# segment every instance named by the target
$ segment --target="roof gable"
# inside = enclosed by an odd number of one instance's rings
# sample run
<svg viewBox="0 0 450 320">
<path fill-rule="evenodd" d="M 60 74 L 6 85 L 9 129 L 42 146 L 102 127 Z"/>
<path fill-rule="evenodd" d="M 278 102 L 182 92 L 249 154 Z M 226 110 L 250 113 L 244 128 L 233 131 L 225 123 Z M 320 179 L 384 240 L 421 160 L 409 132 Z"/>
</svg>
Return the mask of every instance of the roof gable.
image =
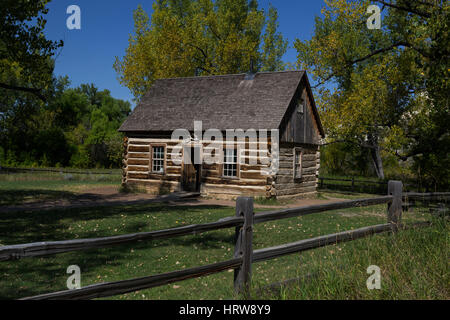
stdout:
<svg viewBox="0 0 450 320">
<path fill-rule="evenodd" d="M 143 97 L 132 113 L 122 125 L 118 131 L 131 132 L 172 131 L 176 129 L 186 129 L 190 131 L 194 129 L 194 121 L 202 121 L 202 129 L 217 129 L 221 130 L 232 129 L 269 129 L 278 129 L 305 72 L 300 71 L 277 72 L 257 73 L 253 80 L 245 80 L 246 74 L 166 79 L 157 80 L 151 88 Z"/>
</svg>

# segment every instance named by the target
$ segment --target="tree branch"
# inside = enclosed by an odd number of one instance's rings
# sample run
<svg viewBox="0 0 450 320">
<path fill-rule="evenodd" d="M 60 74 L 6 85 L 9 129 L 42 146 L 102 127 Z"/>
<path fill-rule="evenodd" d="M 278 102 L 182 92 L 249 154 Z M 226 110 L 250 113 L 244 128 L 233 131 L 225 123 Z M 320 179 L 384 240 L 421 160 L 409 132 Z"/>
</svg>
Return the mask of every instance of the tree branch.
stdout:
<svg viewBox="0 0 450 320">
<path fill-rule="evenodd" d="M 420 54 L 427 58 L 431 58 L 431 55 L 423 50 L 420 49 L 405 41 L 400 41 L 390 46 L 376 50 L 365 56 L 349 62 L 344 66 L 344 68 L 348 68 L 357 63 L 362 62 L 376 55 L 387 52 L 397 47 L 401 47 L 402 46 L 410 48 L 416 51 Z M 322 85 L 337 75 L 338 72 L 334 72 L 328 76 L 320 82 L 311 88 L 313 88 L 314 89 Z"/>
<path fill-rule="evenodd" d="M 381 0 L 374 0 L 372 1 L 377 2 L 384 5 L 385 6 L 391 7 L 398 10 L 404 11 L 418 15 L 425 18 L 430 18 L 431 16 L 431 14 L 427 12 L 425 12 L 415 9 L 411 8 L 410 6 L 406 7 L 399 6 L 395 4 L 389 3 L 385 1 Z"/>
<path fill-rule="evenodd" d="M 362 147 L 372 149 L 376 149 L 376 147 L 368 144 L 367 143 L 357 142 L 351 140 L 343 139 L 340 139 L 329 142 L 320 144 L 321 147 L 324 146 L 339 143 L 347 143 L 356 145 Z"/>
<path fill-rule="evenodd" d="M 30 93 L 34 95 L 44 102 L 48 101 L 44 95 L 43 96 L 40 89 L 26 87 L 14 86 L 2 83 L 0 83 L 0 88 L 6 89 L 9 90 L 25 92 Z"/>
</svg>

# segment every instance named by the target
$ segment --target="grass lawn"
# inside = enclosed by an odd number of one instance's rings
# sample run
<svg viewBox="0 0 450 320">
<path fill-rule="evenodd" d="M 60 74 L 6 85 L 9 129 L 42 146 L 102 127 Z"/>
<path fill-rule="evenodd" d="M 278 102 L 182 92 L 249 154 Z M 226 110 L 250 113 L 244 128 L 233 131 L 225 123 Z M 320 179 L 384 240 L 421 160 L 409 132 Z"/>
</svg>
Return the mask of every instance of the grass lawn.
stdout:
<svg viewBox="0 0 450 320">
<path fill-rule="evenodd" d="M 253 264 L 252 298 L 278 299 L 449 299 L 448 258 L 448 235 L 449 227 L 447 222 L 436 222 L 432 227 L 406 231 L 393 235 L 378 235 L 363 239 Z M 103 249 L 74 252 L 37 258 L 28 258 L 0 263 L 0 299 L 11 299 L 66 289 L 67 266 L 78 265 L 81 270 L 81 285 L 129 279 L 222 261 L 232 257 L 234 229 L 225 229 L 199 235 L 156 241 L 145 241 Z M 196 223 L 212 222 L 224 217 L 234 215 L 234 208 L 214 206 L 169 206 L 165 204 L 154 204 L 143 206 L 124 206 L 105 209 L 76 209 L 42 212 L 1 214 L 0 219 L 0 245 L 104 236 L 147 231 Z M 254 249 L 262 248 L 312 237 L 386 222 L 386 205 L 339 210 L 295 218 L 280 220 L 256 225 L 254 233 Z M 114 299 L 238 299 L 233 293 L 233 274 L 232 270 L 213 275 L 132 293 L 110 297 Z M 309 273 L 317 273 L 315 278 L 274 292 L 258 290 L 271 283 L 300 276 Z M 382 275 L 382 289 L 369 291 L 365 283 L 368 276 L 365 269 L 372 264 L 380 266 Z M 429 220 L 430 216 L 425 209 L 403 214 L 405 222 Z"/>
<path fill-rule="evenodd" d="M 0 172 L 0 205 L 12 205 L 38 201 L 74 198 L 79 192 L 96 187 L 109 186 L 120 187 L 121 179 L 121 170 L 106 170 L 104 174 L 85 174 L 71 173 L 69 174 L 49 172 L 10 173 L 10 174 Z M 112 171 L 114 174 L 105 174 Z M 101 172 L 99 169 L 94 172 Z"/>
</svg>

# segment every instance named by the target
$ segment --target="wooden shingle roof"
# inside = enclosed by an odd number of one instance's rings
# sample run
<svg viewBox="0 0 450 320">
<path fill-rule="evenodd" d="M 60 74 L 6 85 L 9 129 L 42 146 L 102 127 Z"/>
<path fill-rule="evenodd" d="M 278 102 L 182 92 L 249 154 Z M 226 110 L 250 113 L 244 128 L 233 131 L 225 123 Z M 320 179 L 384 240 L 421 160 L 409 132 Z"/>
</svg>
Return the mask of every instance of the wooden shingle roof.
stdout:
<svg viewBox="0 0 450 320">
<path fill-rule="evenodd" d="M 166 79 L 157 80 L 150 89 L 143 97 L 132 113 L 118 130 L 124 132 L 166 132 L 181 129 L 194 130 L 194 121 L 202 121 L 203 129 L 217 129 L 221 130 L 232 129 L 269 129 L 278 129 L 281 121 L 303 77 L 307 74 L 303 71 L 286 71 L 279 72 L 256 73 L 253 80 L 246 80 L 246 74 Z M 316 119 L 320 125 L 320 121 L 316 113 Z"/>
</svg>

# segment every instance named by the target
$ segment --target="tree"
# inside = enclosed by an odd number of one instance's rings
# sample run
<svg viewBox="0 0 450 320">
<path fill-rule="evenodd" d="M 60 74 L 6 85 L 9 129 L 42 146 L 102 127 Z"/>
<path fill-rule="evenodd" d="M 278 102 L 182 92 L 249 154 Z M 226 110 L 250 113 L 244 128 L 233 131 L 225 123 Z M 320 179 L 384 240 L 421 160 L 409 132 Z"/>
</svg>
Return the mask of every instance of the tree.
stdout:
<svg viewBox="0 0 450 320">
<path fill-rule="evenodd" d="M 443 146 L 443 142 L 448 141 L 448 127 L 443 122 L 449 120 L 448 101 L 448 7 L 439 1 L 375 1 L 382 5 L 385 12 L 382 30 L 369 30 L 366 26 L 367 15 L 366 11 L 371 1 L 361 0 L 350 1 L 342 0 L 328 0 L 322 12 L 324 18 L 316 18 L 314 35 L 311 40 L 303 41 L 297 40 L 294 45 L 298 51 L 299 64 L 312 72 L 317 84 L 317 94 L 322 107 L 321 111 L 329 139 L 328 143 L 341 142 L 356 144 L 362 147 L 369 148 L 378 177 L 384 177 L 382 159 L 382 153 L 394 154 L 400 159 L 404 160 L 414 156 L 426 157 L 439 151 L 441 145 L 448 153 L 448 147 Z M 322 85 L 333 80 L 333 89 Z M 428 123 L 417 120 L 427 114 Z M 444 157 L 443 162 L 448 164 L 448 156 Z M 425 104 L 423 97 L 428 99 Z"/>
<path fill-rule="evenodd" d="M 271 5 L 270 5 L 268 14 L 268 18 L 265 33 L 263 39 L 261 71 L 279 71 L 284 69 L 284 64 L 282 58 L 287 49 L 288 42 L 284 38 L 281 33 L 277 32 L 279 26 L 278 19 L 278 14 L 276 9 Z"/>
<path fill-rule="evenodd" d="M 49 0 L 3 0 L 0 9 L 0 71 L 0 88 L 7 90 L 18 91 L 30 93 L 42 100 L 45 100 L 45 91 L 52 80 L 52 76 L 54 64 L 51 58 L 59 47 L 64 46 L 62 41 L 56 42 L 47 40 L 43 34 L 46 21 L 43 16 L 49 12 L 46 6 Z"/>
<path fill-rule="evenodd" d="M 134 34 L 130 36 L 129 45 L 122 60 L 116 57 L 114 67 L 121 83 L 127 86 L 137 99 L 145 93 L 156 79 L 200 75 L 213 75 L 248 72 L 253 64 L 253 70 L 282 70 L 281 58 L 286 50 L 287 43 L 277 31 L 277 16 L 276 9 L 271 7 L 267 21 L 264 12 L 258 8 L 258 1 L 236 0 L 196 0 L 192 1 L 180 0 L 160 0 L 153 4 L 154 11 L 150 19 L 140 5 L 134 13 Z"/>
</svg>

